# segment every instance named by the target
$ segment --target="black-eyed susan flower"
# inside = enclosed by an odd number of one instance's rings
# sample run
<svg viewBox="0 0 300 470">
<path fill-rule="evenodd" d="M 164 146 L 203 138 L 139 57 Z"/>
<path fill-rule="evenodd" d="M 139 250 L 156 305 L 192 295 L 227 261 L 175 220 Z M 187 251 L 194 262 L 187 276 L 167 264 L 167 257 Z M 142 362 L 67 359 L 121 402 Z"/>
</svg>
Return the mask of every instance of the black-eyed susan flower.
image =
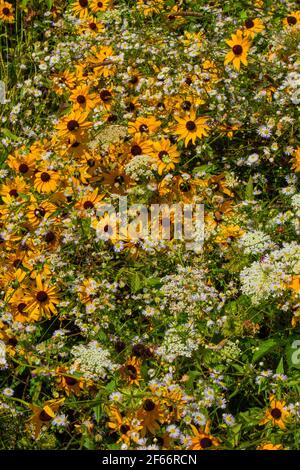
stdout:
<svg viewBox="0 0 300 470">
<path fill-rule="evenodd" d="M 73 105 L 74 110 L 81 109 L 79 110 L 85 111 L 89 111 L 95 107 L 96 105 L 96 96 L 93 92 L 92 94 L 89 86 L 81 85 L 81 86 L 74 88 L 71 92 L 70 96 L 70 100 L 73 104 Z"/>
<path fill-rule="evenodd" d="M 219 447 L 220 443 L 219 439 L 216 438 L 210 434 L 210 426 L 208 421 L 205 426 L 199 430 L 193 425 L 191 425 L 193 436 L 191 440 L 192 442 L 191 446 L 188 448 L 191 450 L 205 450 L 214 448 Z"/>
<path fill-rule="evenodd" d="M 48 282 L 42 280 L 41 276 L 37 274 L 35 281 L 35 286 L 32 286 L 25 296 L 24 301 L 27 305 L 24 311 L 28 312 L 29 318 L 36 321 L 44 316 L 48 317 L 48 318 L 57 313 L 56 306 L 59 302 L 59 293 L 58 289 L 54 286 L 50 286 Z"/>
<path fill-rule="evenodd" d="M 141 407 L 137 413 L 137 417 L 141 423 L 142 427 L 141 433 L 143 437 L 148 432 L 154 434 L 160 429 L 160 425 L 164 420 L 164 413 L 162 408 L 159 402 L 156 398 L 146 398 L 143 402 Z"/>
<path fill-rule="evenodd" d="M 46 220 L 58 209 L 55 205 L 48 201 L 43 201 L 39 202 L 33 198 L 31 198 L 31 202 L 27 209 L 27 217 L 30 223 L 33 227 L 37 227 L 41 222 Z"/>
<path fill-rule="evenodd" d="M 89 211 L 94 210 L 96 210 L 98 205 L 99 205 L 104 196 L 105 195 L 99 195 L 98 192 L 98 188 L 96 188 L 93 192 L 89 191 L 76 203 L 75 208 L 79 211 L 82 216 L 87 215 L 88 215 Z"/>
<path fill-rule="evenodd" d="M 243 35 L 243 31 L 237 30 L 236 34 L 232 34 L 231 39 L 225 42 L 231 47 L 231 49 L 226 56 L 224 63 L 226 65 L 232 62 L 235 69 L 239 71 L 241 64 L 247 65 L 248 63 L 247 58 L 247 54 L 249 50 L 251 43 L 248 37 Z"/>
<path fill-rule="evenodd" d="M 51 422 L 56 415 L 59 409 L 63 405 L 65 398 L 61 398 L 59 399 L 48 400 L 42 405 L 44 406 L 30 405 L 30 407 L 34 413 L 30 418 L 28 422 L 29 429 L 33 429 L 35 439 L 37 439 L 43 429 L 45 429 L 51 425 Z"/>
<path fill-rule="evenodd" d="M 179 162 L 180 158 L 180 154 L 177 149 L 177 145 L 172 145 L 169 139 L 165 139 L 153 143 L 153 150 L 152 154 L 155 158 L 157 162 L 158 171 L 159 175 L 170 171 L 175 169 L 175 164 Z"/>
<path fill-rule="evenodd" d="M 57 188 L 60 180 L 60 176 L 58 172 L 50 170 L 41 170 L 43 171 L 38 171 L 35 175 L 34 186 L 36 190 L 40 193 L 47 193 L 54 192 Z"/>
<path fill-rule="evenodd" d="M 294 151 L 292 163 L 292 167 L 295 171 L 296 172 L 300 172 L 300 147 L 299 147 Z"/>
<path fill-rule="evenodd" d="M 180 137 L 178 138 L 184 141 L 186 147 L 191 141 L 194 145 L 197 138 L 201 138 L 207 136 L 208 134 L 209 127 L 207 123 L 209 118 L 203 116 L 199 117 L 196 116 L 196 111 L 192 110 L 189 114 L 182 117 L 174 116 L 178 124 L 175 128 L 175 133 Z"/>
<path fill-rule="evenodd" d="M 87 121 L 88 112 L 83 112 L 80 110 L 75 110 L 68 115 L 63 117 L 56 126 L 56 131 L 57 129 L 59 137 L 68 139 L 68 140 L 73 143 L 78 140 L 84 140 L 87 130 L 92 126 L 91 122 Z"/>
<path fill-rule="evenodd" d="M 73 2 L 71 6 L 72 10 L 75 14 L 81 18 L 88 16 L 89 12 L 89 6 L 90 0 L 77 0 Z"/>
<path fill-rule="evenodd" d="M 90 3 L 90 8 L 93 13 L 96 13 L 106 11 L 111 5 L 111 0 L 104 0 L 100 1 L 96 0 L 92 0 Z"/>
<path fill-rule="evenodd" d="M 257 18 L 253 19 L 249 18 L 245 20 L 244 25 L 244 29 L 243 29 L 245 36 L 249 37 L 250 38 L 254 38 L 255 35 L 262 32 L 265 28 L 263 23 L 261 19 Z"/>
<path fill-rule="evenodd" d="M 27 184 L 22 177 L 18 176 L 15 177 L 15 178 L 10 181 L 6 180 L 0 187 L 0 194 L 2 197 L 4 201 L 7 196 L 9 196 L 14 199 L 16 199 L 22 194 L 26 194 L 28 190 L 28 186 Z"/>
<path fill-rule="evenodd" d="M 284 450 L 284 448 L 282 444 L 274 444 L 270 442 L 267 442 L 257 447 L 256 450 L 262 450 L 271 451 Z"/>
<path fill-rule="evenodd" d="M 59 366 L 56 370 L 57 381 L 57 385 L 59 389 L 63 390 L 66 394 L 68 396 L 73 395 L 78 396 L 84 388 L 85 382 L 80 378 L 78 378 L 74 376 L 69 372 L 67 368 L 63 366 Z"/>
<path fill-rule="evenodd" d="M 129 446 L 131 439 L 133 442 L 137 442 L 139 437 L 139 433 L 142 427 L 138 420 L 124 414 L 120 412 L 116 406 L 112 406 L 108 411 L 109 420 L 107 425 L 112 432 L 118 434 L 119 438 L 116 443 L 122 442 Z"/>
<path fill-rule="evenodd" d="M 103 23 L 92 16 L 85 18 L 78 28 L 79 33 L 81 34 L 85 34 L 87 33 L 94 36 L 104 31 L 105 27 Z"/>
<path fill-rule="evenodd" d="M 300 10 L 299 10 L 292 12 L 286 16 L 283 20 L 283 24 L 286 28 L 290 28 L 295 29 L 300 25 Z"/>
<path fill-rule="evenodd" d="M 261 425 L 271 422 L 273 426 L 277 426 L 281 428 L 281 429 L 285 429 L 287 421 L 290 415 L 289 411 L 286 409 L 286 405 L 284 401 L 277 400 L 275 396 L 271 394 L 270 399 L 270 407 L 266 410 L 265 414 L 265 418 L 263 418 L 260 422 Z"/>
<path fill-rule="evenodd" d="M 140 134 L 144 135 L 151 134 L 155 132 L 159 129 L 161 122 L 157 120 L 154 116 L 149 116 L 151 117 L 140 117 L 135 120 L 136 121 L 130 122 L 128 124 L 128 132 L 131 134 Z"/>
<path fill-rule="evenodd" d="M 4 22 L 13 23 L 14 21 L 14 11 L 13 7 L 10 3 L 3 1 L 5 2 L 0 2 L 0 20 Z"/>
<path fill-rule="evenodd" d="M 123 378 L 128 384 L 133 385 L 138 385 L 141 379 L 141 372 L 140 370 L 141 366 L 141 362 L 138 358 L 133 356 L 128 359 L 124 365 L 120 369 L 121 374 Z"/>
<path fill-rule="evenodd" d="M 15 151 L 13 154 L 9 155 L 6 161 L 6 162 L 10 168 L 14 170 L 17 174 L 19 176 L 26 177 L 31 177 L 35 168 L 36 159 L 35 156 L 30 153 L 28 154 L 22 154 L 21 152 Z"/>
</svg>

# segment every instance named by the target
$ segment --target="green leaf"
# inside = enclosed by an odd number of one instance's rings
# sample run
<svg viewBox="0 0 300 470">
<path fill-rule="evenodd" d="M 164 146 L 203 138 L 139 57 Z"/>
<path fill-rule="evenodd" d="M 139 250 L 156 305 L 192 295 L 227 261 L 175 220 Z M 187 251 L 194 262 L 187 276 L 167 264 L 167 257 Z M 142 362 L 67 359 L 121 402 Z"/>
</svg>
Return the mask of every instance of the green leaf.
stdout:
<svg viewBox="0 0 300 470">
<path fill-rule="evenodd" d="M 245 198 L 250 201 L 254 199 L 253 194 L 253 180 L 252 176 L 250 176 L 246 187 L 245 194 Z"/>
<path fill-rule="evenodd" d="M 255 362 L 262 358 L 264 356 L 270 351 L 277 345 L 277 341 L 274 339 L 269 339 L 267 340 L 262 342 L 259 347 L 257 351 L 253 354 L 253 362 Z"/>
<path fill-rule="evenodd" d="M 276 370 L 276 374 L 284 374 L 284 368 L 283 357 L 281 357 L 281 358 L 278 365 Z"/>
</svg>

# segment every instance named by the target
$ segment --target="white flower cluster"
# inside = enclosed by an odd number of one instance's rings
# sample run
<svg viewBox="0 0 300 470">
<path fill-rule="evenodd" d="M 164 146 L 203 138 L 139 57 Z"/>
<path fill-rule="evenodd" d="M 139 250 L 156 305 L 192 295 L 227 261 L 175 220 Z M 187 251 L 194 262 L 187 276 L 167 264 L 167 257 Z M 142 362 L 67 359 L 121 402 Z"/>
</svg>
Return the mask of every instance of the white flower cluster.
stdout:
<svg viewBox="0 0 300 470">
<path fill-rule="evenodd" d="M 6 347 L 4 342 L 2 341 L 0 341 L 0 370 L 5 369 L 7 368 L 6 353 Z"/>
<path fill-rule="evenodd" d="M 296 216 L 300 217 L 300 193 L 293 195 L 291 199 L 291 204 L 293 208 L 296 212 Z"/>
<path fill-rule="evenodd" d="M 270 236 L 261 231 L 257 230 L 253 230 L 244 234 L 239 240 L 238 243 L 243 250 L 245 254 L 260 254 L 265 252 L 276 248 L 276 244 L 271 240 Z"/>
<path fill-rule="evenodd" d="M 282 84 L 278 89 L 278 91 L 274 94 L 275 100 L 279 95 L 281 98 L 281 92 L 289 98 L 292 103 L 296 105 L 300 104 L 300 73 L 296 72 L 297 71 L 293 71 L 289 73 L 288 73 L 285 79 Z"/>
<path fill-rule="evenodd" d="M 125 167 L 125 173 L 130 176 L 133 180 L 138 181 L 142 178 L 149 178 L 153 177 L 153 170 L 156 170 L 155 160 L 153 157 L 146 155 L 138 155 L 133 158 L 130 161 Z"/>
<path fill-rule="evenodd" d="M 187 357 L 191 357 L 192 353 L 198 348 L 199 341 L 196 336 L 195 332 L 191 324 L 174 325 L 166 331 L 163 343 L 156 351 L 159 356 L 162 356 L 165 361 L 171 363 L 179 356 Z"/>
<path fill-rule="evenodd" d="M 265 300 L 271 295 L 276 296 L 280 295 L 286 288 L 291 279 L 291 275 L 300 275 L 300 245 L 294 242 L 284 244 L 283 248 L 275 250 L 270 254 L 264 256 L 260 261 L 256 261 L 249 267 L 244 268 L 240 275 L 242 286 L 242 292 L 246 295 L 250 296 L 254 304 L 258 304 L 260 301 Z"/>
<path fill-rule="evenodd" d="M 116 370 L 119 366 L 110 361 L 110 355 L 109 351 L 105 350 L 101 347 L 97 341 L 91 341 L 89 344 L 85 345 L 74 346 L 71 351 L 71 354 L 75 357 L 75 361 L 72 368 L 73 371 L 79 370 L 83 373 L 85 377 L 96 380 L 105 378 L 107 376 L 107 372 Z"/>
<path fill-rule="evenodd" d="M 195 268 L 178 266 L 177 273 L 166 276 L 162 279 L 163 283 L 161 290 L 164 295 L 163 308 L 168 307 L 169 310 L 175 317 L 184 312 L 190 316 L 204 313 L 208 313 L 214 309 L 220 309 L 223 305 L 223 300 L 220 300 L 217 292 L 213 287 L 209 286 L 205 283 L 205 274 L 203 270 Z"/>
</svg>

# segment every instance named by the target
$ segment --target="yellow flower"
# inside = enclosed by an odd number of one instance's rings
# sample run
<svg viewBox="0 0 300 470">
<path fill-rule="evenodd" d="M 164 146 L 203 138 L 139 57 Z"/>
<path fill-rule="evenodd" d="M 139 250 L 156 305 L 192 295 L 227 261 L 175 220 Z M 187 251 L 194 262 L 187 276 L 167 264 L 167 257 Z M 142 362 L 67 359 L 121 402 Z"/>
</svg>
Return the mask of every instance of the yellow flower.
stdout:
<svg viewBox="0 0 300 470">
<path fill-rule="evenodd" d="M 300 22 L 300 10 L 296 10 L 298 11 L 291 12 L 285 19 L 284 17 L 283 23 L 286 28 L 290 28 L 295 29 L 299 26 Z"/>
<path fill-rule="evenodd" d="M 96 188 L 93 192 L 89 191 L 76 203 L 75 208 L 79 210 L 81 215 L 84 216 L 84 215 L 88 215 L 88 211 L 95 210 L 104 196 L 102 195 L 98 195 L 98 188 Z"/>
<path fill-rule="evenodd" d="M 271 451 L 282 450 L 284 449 L 282 445 L 283 444 L 275 444 L 269 443 L 265 443 L 255 449 L 258 450 L 264 450 Z"/>
<path fill-rule="evenodd" d="M 91 3 L 90 8 L 93 13 L 97 13 L 102 11 L 106 11 L 110 6 L 111 4 L 111 0 L 104 0 L 100 1 L 96 0 L 92 0 Z"/>
<path fill-rule="evenodd" d="M 194 145 L 197 138 L 201 138 L 208 135 L 207 132 L 209 128 L 207 124 L 208 118 L 203 116 L 199 117 L 196 117 L 196 112 L 193 110 L 191 113 L 183 117 L 174 116 L 178 123 L 175 129 L 175 133 L 178 134 L 180 139 L 184 139 L 186 147 L 191 141 Z"/>
<path fill-rule="evenodd" d="M 28 212 L 27 216 L 30 223 L 33 227 L 37 227 L 40 223 L 41 221 L 45 221 L 47 219 L 56 211 L 57 207 L 53 204 L 47 201 L 44 201 L 39 203 L 34 199 L 32 199 L 32 201 L 28 208 Z"/>
<path fill-rule="evenodd" d="M 89 2 L 88 0 L 76 0 L 71 6 L 73 12 L 81 18 L 88 16 L 88 12 Z"/>
<path fill-rule="evenodd" d="M 131 385 L 138 385 L 141 378 L 140 369 L 141 365 L 141 361 L 137 358 L 133 356 L 126 361 L 125 365 L 120 368 L 120 371 L 123 378 Z"/>
<path fill-rule="evenodd" d="M 57 311 L 55 305 L 59 303 L 59 295 L 58 290 L 55 286 L 50 287 L 46 282 L 41 279 L 40 275 L 37 275 L 35 280 L 36 286 L 30 290 L 31 291 L 24 297 L 24 301 L 27 305 L 24 311 L 29 313 L 29 319 L 35 320 L 39 320 L 42 316 L 51 317 L 51 314 L 56 314 Z"/>
<path fill-rule="evenodd" d="M 216 438 L 211 435 L 209 429 L 209 424 L 208 421 L 204 428 L 198 431 L 196 427 L 192 424 L 191 427 L 193 432 L 192 443 L 190 447 L 188 448 L 191 450 L 202 450 L 209 449 L 214 447 L 218 447 L 220 445 L 220 441 Z"/>
<path fill-rule="evenodd" d="M 159 127 L 161 123 L 161 122 L 155 119 L 156 118 L 152 116 L 150 117 L 140 117 L 136 119 L 136 121 L 128 123 L 128 132 L 131 134 L 143 134 L 145 135 L 150 133 L 154 133 Z"/>
<path fill-rule="evenodd" d="M 276 400 L 275 396 L 271 394 L 270 399 L 270 408 L 266 410 L 265 417 L 265 418 L 260 421 L 261 426 L 262 425 L 271 422 L 273 426 L 278 426 L 282 429 L 285 429 L 285 423 L 288 418 L 290 414 L 285 408 L 285 402 L 283 401 Z"/>
<path fill-rule="evenodd" d="M 48 171 L 38 171 L 35 176 L 34 186 L 36 190 L 40 193 L 47 193 L 55 191 L 57 188 L 60 178 L 59 174 L 57 172 L 50 170 L 46 170 Z"/>
<path fill-rule="evenodd" d="M 227 53 L 224 63 L 225 66 L 232 61 L 235 69 L 239 71 L 240 69 L 241 61 L 244 65 L 248 64 L 247 58 L 247 54 L 251 44 L 249 38 L 243 35 L 242 31 L 237 31 L 236 34 L 232 34 L 231 39 L 225 42 L 231 47 L 231 51 Z"/>
<path fill-rule="evenodd" d="M 0 2 L 0 20 L 6 22 L 10 23 L 14 22 L 13 6 L 10 3 L 6 2 Z"/>
<path fill-rule="evenodd" d="M 244 34 L 245 36 L 250 38 L 254 38 L 255 34 L 262 32 L 264 29 L 264 25 L 261 19 L 258 18 L 254 19 L 248 18 L 244 23 Z"/>
<path fill-rule="evenodd" d="M 157 142 L 153 142 L 153 151 L 152 155 L 156 158 L 157 162 L 159 176 L 164 172 L 168 172 L 175 169 L 175 163 L 178 163 L 180 159 L 180 155 L 177 149 L 176 145 L 172 145 L 169 139 L 165 139 Z"/>
<path fill-rule="evenodd" d="M 293 163 L 292 167 L 295 171 L 296 172 L 300 172 L 300 147 L 298 147 L 295 151 L 293 157 Z"/>
<path fill-rule="evenodd" d="M 58 136 L 64 138 L 64 137 L 68 138 L 70 142 L 75 142 L 76 140 L 80 140 L 84 139 L 87 130 L 92 126 L 91 122 L 86 121 L 89 112 L 81 112 L 81 110 L 75 110 L 68 115 L 63 117 L 56 127 L 58 131 Z"/>
<path fill-rule="evenodd" d="M 160 405 L 156 399 L 148 398 L 143 401 L 142 407 L 138 410 L 137 415 L 137 419 L 141 421 L 142 429 L 141 433 L 144 437 L 148 430 L 151 434 L 155 434 L 160 427 L 160 423 L 164 421 L 164 414 L 162 410 Z"/>
<path fill-rule="evenodd" d="M 43 427 L 47 427 L 50 425 L 52 420 L 56 415 L 59 408 L 64 402 L 64 398 L 61 399 L 57 399 L 51 400 L 46 401 L 42 407 L 34 405 L 29 405 L 33 412 L 33 416 L 29 420 L 28 424 L 33 428 L 35 438 L 37 439 Z"/>
<path fill-rule="evenodd" d="M 96 104 L 96 100 L 95 99 L 96 97 L 94 93 L 92 95 L 90 92 L 90 87 L 88 86 L 82 85 L 72 90 L 70 97 L 71 102 L 72 101 L 74 109 L 75 110 L 79 109 L 83 111 L 89 111 L 94 108 Z"/>
</svg>

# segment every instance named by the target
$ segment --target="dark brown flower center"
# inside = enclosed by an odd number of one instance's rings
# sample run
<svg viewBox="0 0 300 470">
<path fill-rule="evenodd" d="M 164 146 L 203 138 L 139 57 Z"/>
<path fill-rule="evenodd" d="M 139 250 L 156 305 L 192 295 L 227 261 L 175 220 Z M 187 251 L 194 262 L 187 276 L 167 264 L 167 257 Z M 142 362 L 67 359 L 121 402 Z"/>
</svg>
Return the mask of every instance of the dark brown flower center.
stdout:
<svg viewBox="0 0 300 470">
<path fill-rule="evenodd" d="M 10 9 L 6 7 L 2 9 L 2 11 L 5 16 L 9 16 L 10 12 Z"/>
<path fill-rule="evenodd" d="M 55 236 L 54 232 L 50 231 L 46 233 L 45 237 L 45 241 L 48 243 L 50 243 L 54 241 L 56 237 Z"/>
<path fill-rule="evenodd" d="M 115 183 L 122 184 L 125 182 L 124 177 L 122 175 L 118 175 L 114 180 Z"/>
<path fill-rule="evenodd" d="M 181 183 L 179 187 L 180 191 L 185 192 L 186 192 L 190 191 L 191 187 L 189 183 L 187 182 L 183 182 L 185 183 Z"/>
<path fill-rule="evenodd" d="M 86 8 L 88 5 L 88 0 L 79 0 L 79 3 L 81 7 Z"/>
<path fill-rule="evenodd" d="M 97 30 L 97 26 L 96 23 L 93 22 L 89 24 L 89 28 L 94 31 Z"/>
<path fill-rule="evenodd" d="M 212 446 L 212 444 L 213 444 L 211 439 L 207 437 L 200 439 L 200 445 L 202 449 L 208 448 Z"/>
<path fill-rule="evenodd" d="M 83 205 L 84 209 L 90 209 L 94 208 L 94 205 L 92 201 L 85 201 Z"/>
<path fill-rule="evenodd" d="M 16 268 L 20 267 L 22 263 L 22 260 L 18 259 L 15 259 L 13 263 L 13 266 Z"/>
<path fill-rule="evenodd" d="M 112 100 L 112 95 L 110 91 L 108 90 L 102 90 L 100 93 L 100 97 L 103 102 L 108 102 Z"/>
<path fill-rule="evenodd" d="M 75 141 L 77 142 L 75 142 L 70 146 L 73 148 L 78 148 L 81 144 L 82 143 Z"/>
<path fill-rule="evenodd" d="M 23 163 L 24 164 L 20 164 L 19 169 L 20 172 L 24 174 L 28 172 L 29 168 L 28 165 Z"/>
<path fill-rule="evenodd" d="M 187 130 L 191 131 L 195 131 L 196 129 L 196 125 L 194 121 L 188 121 L 186 124 L 186 126 Z"/>
<path fill-rule="evenodd" d="M 130 378 L 130 379 L 135 380 L 137 377 L 137 372 L 136 368 L 132 365 L 128 365 L 127 367 L 126 365 L 126 369 L 128 374 Z"/>
<path fill-rule="evenodd" d="M 122 426 L 121 424 L 120 430 L 122 434 L 126 434 L 130 429 L 130 426 L 123 424 Z"/>
<path fill-rule="evenodd" d="M 236 45 L 234 46 L 233 46 L 232 50 L 234 54 L 238 56 L 242 54 L 243 53 L 243 49 L 241 45 Z"/>
<path fill-rule="evenodd" d="M 159 159 L 162 160 L 169 156 L 168 152 L 164 151 L 160 151 L 158 155 Z"/>
<path fill-rule="evenodd" d="M 103 3 L 102 2 L 98 2 L 97 5 L 100 9 L 101 8 L 103 7 Z"/>
<path fill-rule="evenodd" d="M 65 381 L 67 385 L 72 386 L 74 386 L 77 382 L 77 380 L 75 378 L 71 377 L 67 377 L 69 376 L 65 377 Z"/>
<path fill-rule="evenodd" d="M 78 95 L 76 101 L 77 99 L 78 104 L 84 104 L 86 101 L 86 99 L 84 95 Z"/>
<path fill-rule="evenodd" d="M 130 79 L 130 83 L 134 85 L 138 83 L 139 79 L 138 76 L 134 76 Z"/>
<path fill-rule="evenodd" d="M 147 125 L 145 124 L 141 124 L 143 125 L 140 125 L 139 129 L 141 133 L 146 132 L 148 132 L 149 129 Z"/>
<path fill-rule="evenodd" d="M 149 412 L 154 410 L 155 408 L 155 404 L 152 400 L 148 399 L 146 400 L 145 401 L 143 405 L 144 410 Z"/>
<path fill-rule="evenodd" d="M 39 302 L 43 302 L 42 303 L 47 301 L 48 299 L 48 294 L 44 291 L 40 291 L 36 294 L 36 298 Z"/>
<path fill-rule="evenodd" d="M 41 180 L 44 182 L 46 182 L 50 181 L 51 178 L 49 174 L 50 173 L 44 172 L 41 175 Z"/>
<path fill-rule="evenodd" d="M 34 211 L 35 216 L 39 218 L 41 218 L 45 216 L 46 212 L 44 208 L 42 207 L 38 208 Z"/>
<path fill-rule="evenodd" d="M 52 417 L 47 414 L 45 410 L 42 410 L 39 415 L 39 419 L 43 422 L 47 422 L 51 421 Z"/>
<path fill-rule="evenodd" d="M 247 19 L 244 24 L 246 25 L 244 26 L 248 29 L 249 29 L 253 28 L 254 24 L 253 20 L 251 19 Z"/>
<path fill-rule="evenodd" d="M 183 100 L 182 106 L 181 104 L 182 109 L 187 111 L 191 109 L 192 103 L 190 101 L 186 100 L 184 102 Z"/>
<path fill-rule="evenodd" d="M 296 17 L 292 16 L 288 16 L 287 19 L 287 23 L 290 25 L 294 25 L 298 22 L 297 21 Z"/>
<path fill-rule="evenodd" d="M 67 125 L 68 130 L 72 132 L 73 131 L 77 130 L 80 127 L 78 122 L 75 120 L 70 120 Z"/>
<path fill-rule="evenodd" d="M 133 145 L 131 148 L 131 154 L 135 156 L 140 155 L 142 154 L 142 150 L 140 146 L 138 145 Z"/>
<path fill-rule="evenodd" d="M 23 312 L 26 306 L 26 304 L 22 302 L 23 303 L 18 304 L 17 308 L 20 313 L 24 313 Z"/>
<path fill-rule="evenodd" d="M 18 195 L 18 191 L 16 189 L 12 189 L 11 191 L 10 189 L 9 195 L 13 197 L 17 197 Z"/>
<path fill-rule="evenodd" d="M 281 418 L 282 414 L 281 410 L 277 408 L 274 408 L 273 410 L 272 408 L 271 415 L 275 420 L 279 420 Z"/>
<path fill-rule="evenodd" d="M 187 85 L 191 85 L 192 81 L 193 80 L 189 77 L 188 76 L 185 80 L 185 82 Z"/>
<path fill-rule="evenodd" d="M 87 163 L 90 168 L 94 167 L 96 162 L 95 161 L 94 159 L 89 159 L 88 158 Z"/>
</svg>

